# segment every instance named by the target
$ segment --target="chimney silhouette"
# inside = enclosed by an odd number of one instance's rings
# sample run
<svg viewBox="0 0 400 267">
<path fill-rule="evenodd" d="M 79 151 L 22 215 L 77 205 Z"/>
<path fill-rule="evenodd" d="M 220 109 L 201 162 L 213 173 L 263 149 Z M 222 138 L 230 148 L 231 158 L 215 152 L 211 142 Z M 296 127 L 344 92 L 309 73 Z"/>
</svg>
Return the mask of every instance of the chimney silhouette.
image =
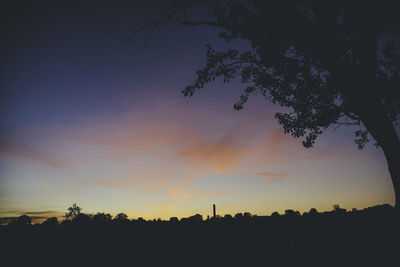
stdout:
<svg viewBox="0 0 400 267">
<path fill-rule="evenodd" d="M 217 205 L 213 204 L 213 217 L 216 218 L 216 206 Z"/>
</svg>

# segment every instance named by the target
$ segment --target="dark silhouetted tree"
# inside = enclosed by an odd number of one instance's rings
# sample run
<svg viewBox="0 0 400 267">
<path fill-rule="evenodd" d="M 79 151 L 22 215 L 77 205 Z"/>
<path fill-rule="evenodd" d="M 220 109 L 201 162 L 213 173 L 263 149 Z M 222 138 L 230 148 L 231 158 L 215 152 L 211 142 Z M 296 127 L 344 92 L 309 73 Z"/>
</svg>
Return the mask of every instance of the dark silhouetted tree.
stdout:
<svg viewBox="0 0 400 267">
<path fill-rule="evenodd" d="M 113 217 L 109 214 L 101 213 L 100 212 L 96 213 L 93 217 L 93 221 L 96 223 L 103 223 L 110 222 L 112 218 Z"/>
<path fill-rule="evenodd" d="M 179 221 L 177 217 L 171 217 L 170 220 L 171 223 L 178 223 Z"/>
<path fill-rule="evenodd" d="M 224 221 L 228 222 L 233 220 L 233 218 L 230 214 L 226 214 L 226 216 L 225 214 L 223 218 L 224 220 Z"/>
<path fill-rule="evenodd" d="M 395 206 L 400 208 L 400 142 L 394 126 L 400 115 L 400 55 L 399 51 L 400 18 L 398 14 L 397 1 L 330 1 L 308 0 L 285 1 L 245 0 L 198 1 L 190 0 L 179 0 L 173 2 L 164 17 L 146 24 L 134 33 L 145 32 L 146 42 L 150 39 L 153 32 L 168 22 L 177 22 L 186 25 L 210 25 L 223 29 L 218 36 L 228 42 L 233 39 L 241 39 L 249 42 L 252 49 L 248 51 L 229 49 L 225 51 L 216 51 L 208 44 L 206 56 L 207 60 L 205 67 L 197 72 L 197 77 L 194 82 L 183 90 L 184 95 L 190 97 L 197 91 L 220 76 L 225 83 L 237 77 L 247 85 L 239 100 L 233 107 L 238 110 L 242 109 L 251 94 L 259 94 L 267 100 L 287 108 L 285 112 L 275 113 L 276 120 L 283 126 L 285 132 L 297 138 L 302 137 L 304 147 L 312 147 L 317 137 L 331 126 L 354 125 L 360 127 L 355 133 L 355 142 L 360 149 L 364 148 L 369 136 L 374 138 L 377 146 L 381 147 L 386 158 L 396 197 Z M 188 15 L 191 7 L 199 2 L 204 4 L 207 12 L 203 19 L 195 21 Z"/>
<path fill-rule="evenodd" d="M 202 215 L 198 214 L 196 214 L 194 215 L 189 217 L 188 220 L 190 222 L 197 222 L 195 223 L 199 222 L 202 222 L 203 220 L 203 219 Z"/>
<path fill-rule="evenodd" d="M 91 220 L 89 215 L 82 213 L 80 213 L 76 215 L 72 220 L 73 223 L 83 225 L 87 225 L 89 224 Z"/>
<path fill-rule="evenodd" d="M 271 217 L 278 217 L 281 215 L 277 212 L 273 212 L 271 215 Z"/>
<path fill-rule="evenodd" d="M 23 215 L 17 218 L 19 219 L 17 220 L 19 224 L 26 225 L 30 225 L 31 223 L 31 219 L 30 217 L 26 215 Z"/>
<path fill-rule="evenodd" d="M 120 220 L 120 221 L 124 220 L 128 220 L 128 216 L 124 213 L 120 213 L 116 215 L 114 219 L 116 220 Z"/>
<path fill-rule="evenodd" d="M 311 208 L 308 213 L 309 215 L 314 216 L 312 215 L 317 215 L 318 213 L 317 209 L 313 208 Z"/>
<path fill-rule="evenodd" d="M 339 204 L 334 204 L 333 207 L 333 211 L 337 213 L 345 213 L 346 211 L 346 209 L 341 208 Z"/>
<path fill-rule="evenodd" d="M 146 222 L 146 221 L 143 217 L 139 217 L 137 220 L 137 222 L 142 223 Z"/>
<path fill-rule="evenodd" d="M 295 211 L 290 209 L 286 209 L 288 210 L 285 210 L 285 216 L 299 216 L 300 214 L 300 212 L 299 211 Z"/>
<path fill-rule="evenodd" d="M 126 223 L 130 222 L 128 218 L 128 217 L 129 216 L 124 213 L 120 213 L 118 214 L 114 217 L 114 221 L 118 223 Z"/>
<path fill-rule="evenodd" d="M 65 216 L 67 220 L 68 219 L 73 219 L 81 213 L 81 208 L 75 203 L 70 207 L 69 206 L 68 211 Z"/>
<path fill-rule="evenodd" d="M 235 214 L 234 218 L 237 220 L 241 220 L 243 218 L 243 214 L 242 213 L 239 213 Z"/>
<path fill-rule="evenodd" d="M 57 217 L 49 217 L 51 218 L 47 218 L 42 224 L 42 225 L 51 226 L 56 226 L 58 225 L 58 221 Z"/>
<path fill-rule="evenodd" d="M 243 217 L 246 219 L 251 219 L 252 216 L 250 212 L 244 212 Z"/>
</svg>

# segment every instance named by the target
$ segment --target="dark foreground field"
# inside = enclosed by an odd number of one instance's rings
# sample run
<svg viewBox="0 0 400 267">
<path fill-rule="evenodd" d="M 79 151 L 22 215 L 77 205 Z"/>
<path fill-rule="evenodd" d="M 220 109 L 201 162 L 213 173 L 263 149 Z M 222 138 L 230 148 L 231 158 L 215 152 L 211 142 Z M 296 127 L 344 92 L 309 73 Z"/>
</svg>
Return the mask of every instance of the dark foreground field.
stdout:
<svg viewBox="0 0 400 267">
<path fill-rule="evenodd" d="M 113 220 L 96 220 L 84 214 L 72 220 L 59 223 L 53 222 L 32 225 L 16 221 L 0 228 L 2 262 L 11 262 L 10 266 L 40 266 L 47 265 L 94 266 L 172 266 L 176 265 L 191 266 L 205 265 L 210 266 L 359 266 L 399 266 L 400 252 L 400 216 L 389 204 L 358 211 L 347 212 L 339 209 L 331 212 L 306 214 L 301 216 L 294 212 L 288 212 L 284 215 L 265 216 L 237 216 L 202 220 L 201 216 L 193 216 L 185 220 L 158 221 L 130 220 L 125 219 Z"/>
</svg>

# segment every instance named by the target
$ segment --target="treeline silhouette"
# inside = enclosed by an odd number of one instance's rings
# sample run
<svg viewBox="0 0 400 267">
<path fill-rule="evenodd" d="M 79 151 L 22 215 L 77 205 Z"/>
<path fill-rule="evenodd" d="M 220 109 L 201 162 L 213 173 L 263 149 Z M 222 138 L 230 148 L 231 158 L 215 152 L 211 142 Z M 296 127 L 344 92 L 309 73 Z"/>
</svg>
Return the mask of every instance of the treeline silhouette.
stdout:
<svg viewBox="0 0 400 267">
<path fill-rule="evenodd" d="M 102 265 L 108 260 L 114 263 L 147 262 L 146 267 L 162 263 L 183 263 L 189 266 L 200 264 L 229 264 L 249 266 L 277 262 L 281 265 L 303 262 L 308 263 L 319 263 L 323 266 L 336 261 L 342 266 L 368 264 L 376 260 L 379 266 L 390 266 L 383 263 L 397 266 L 400 249 L 400 220 L 399 213 L 392 206 L 385 204 L 364 209 L 348 211 L 336 205 L 332 211 L 318 212 L 315 208 L 301 215 L 298 211 L 287 210 L 282 214 L 275 212 L 270 216 L 261 216 L 253 215 L 248 212 L 231 215 L 218 216 L 205 219 L 199 214 L 184 218 L 172 217 L 168 220 L 129 219 L 126 214 L 121 213 L 113 217 L 107 213 L 87 214 L 81 213 L 78 206 L 70 207 L 65 219 L 60 222 L 55 217 L 49 218 L 41 224 L 31 224 L 30 216 L 24 215 L 0 228 L 1 251 L 7 256 L 14 255 L 30 255 L 26 257 L 12 257 L 14 261 L 38 258 L 43 262 L 83 257 L 91 262 Z"/>
</svg>

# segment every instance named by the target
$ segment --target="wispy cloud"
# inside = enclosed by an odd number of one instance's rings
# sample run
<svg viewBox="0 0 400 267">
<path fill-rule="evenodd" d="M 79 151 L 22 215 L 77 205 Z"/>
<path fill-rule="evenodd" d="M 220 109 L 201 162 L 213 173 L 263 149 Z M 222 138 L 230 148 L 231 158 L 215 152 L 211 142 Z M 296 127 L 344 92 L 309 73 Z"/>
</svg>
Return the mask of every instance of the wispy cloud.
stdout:
<svg viewBox="0 0 400 267">
<path fill-rule="evenodd" d="M 53 153 L 43 150 L 45 149 L 36 148 L 32 146 L 24 144 L 11 141 L 7 142 L 6 144 L 4 140 L 0 143 L 0 154 L 4 157 L 15 157 L 25 159 L 30 161 L 39 163 L 52 168 L 59 169 L 66 169 L 70 167 L 65 162 L 65 160 L 63 160 Z"/>
<path fill-rule="evenodd" d="M 260 172 L 262 173 L 257 173 L 256 176 L 262 178 L 267 184 L 275 182 L 278 182 L 286 180 L 287 173 L 285 172 L 276 173 L 270 172 Z"/>
<path fill-rule="evenodd" d="M 279 145 L 288 141 L 289 141 L 290 136 L 284 134 L 282 129 L 281 128 L 273 130 L 269 133 L 268 148 L 270 153 L 273 153 L 278 151 L 279 149 Z"/>
<path fill-rule="evenodd" d="M 44 215 L 51 216 L 60 214 L 60 212 L 50 210 L 48 211 L 30 211 L 22 212 L 26 215 Z"/>
<path fill-rule="evenodd" d="M 40 211 L 29 211 L 16 209 L 14 210 L 8 210 L 0 212 L 0 224 L 6 224 L 14 220 L 23 215 L 28 215 L 31 219 L 33 224 L 34 223 L 40 223 L 50 217 L 56 217 L 60 219 L 65 213 L 57 211 L 52 210 Z"/>
</svg>

